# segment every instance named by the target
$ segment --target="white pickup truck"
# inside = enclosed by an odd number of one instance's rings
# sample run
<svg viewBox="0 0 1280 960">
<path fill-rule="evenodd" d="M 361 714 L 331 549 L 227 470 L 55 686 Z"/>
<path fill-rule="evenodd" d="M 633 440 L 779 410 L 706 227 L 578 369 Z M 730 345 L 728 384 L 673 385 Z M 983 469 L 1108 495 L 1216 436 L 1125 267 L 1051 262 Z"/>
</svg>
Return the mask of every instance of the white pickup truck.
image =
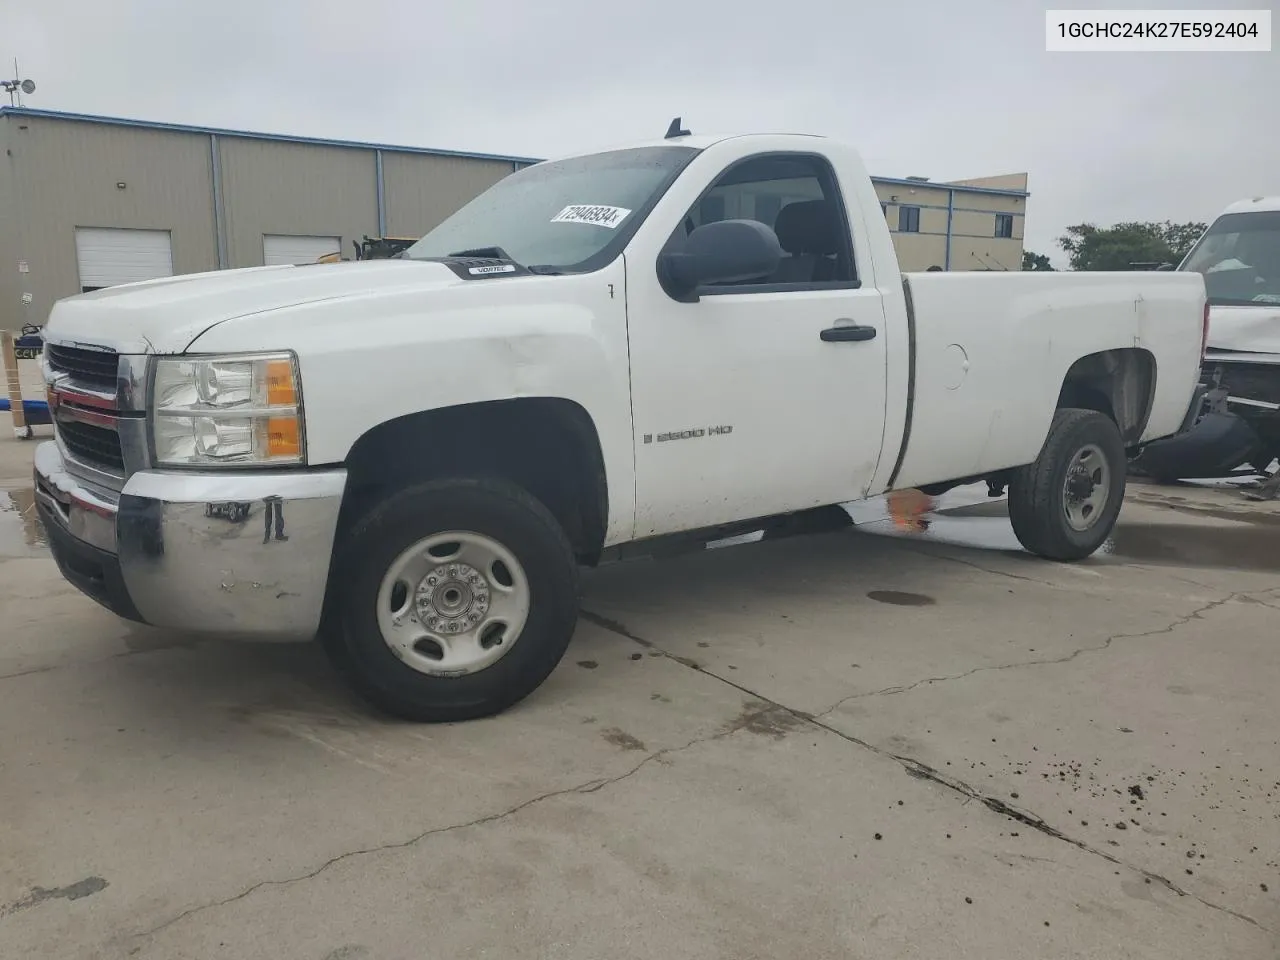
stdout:
<svg viewBox="0 0 1280 960">
<path fill-rule="evenodd" d="M 113 287 L 57 302 L 45 329 L 44 369 L 57 436 L 36 450 L 38 507 L 63 576 L 119 615 L 150 624 L 234 636 L 321 639 L 354 688 L 386 712 L 423 721 L 455 721 L 499 712 L 536 690 L 563 656 L 577 620 L 577 569 L 662 537 L 715 539 L 899 488 L 934 490 L 983 479 L 1008 493 L 1013 528 L 1029 551 L 1063 562 L 1087 557 L 1108 538 L 1122 503 L 1128 453 L 1183 428 L 1196 389 L 1206 330 L 1205 282 L 1199 273 L 901 273 L 877 197 L 856 150 L 824 138 L 795 135 L 696 137 L 677 131 L 656 142 L 536 164 L 506 177 L 394 259 L 230 270 Z"/>
</svg>

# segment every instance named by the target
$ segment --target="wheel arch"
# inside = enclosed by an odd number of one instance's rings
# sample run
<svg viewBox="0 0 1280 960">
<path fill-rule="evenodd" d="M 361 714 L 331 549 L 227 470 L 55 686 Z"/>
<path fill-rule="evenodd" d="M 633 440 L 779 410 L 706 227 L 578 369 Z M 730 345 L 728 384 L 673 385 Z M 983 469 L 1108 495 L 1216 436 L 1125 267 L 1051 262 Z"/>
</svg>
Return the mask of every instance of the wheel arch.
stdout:
<svg viewBox="0 0 1280 960">
<path fill-rule="evenodd" d="M 1079 357 L 1064 374 L 1055 409 L 1074 408 L 1090 409 L 1108 416 L 1116 423 L 1127 448 L 1137 447 L 1145 430 L 1154 405 L 1157 373 L 1156 359 L 1150 351 L 1137 347 L 1105 350 Z"/>
<path fill-rule="evenodd" d="M 562 525 L 580 562 L 597 563 L 603 546 L 609 515 L 608 481 L 598 431 L 590 413 L 578 402 L 560 397 L 541 396 L 468 403 L 402 415 L 376 425 L 356 439 L 344 461 L 349 477 L 339 522 L 340 535 L 379 497 L 409 484 L 448 476 L 493 475 L 515 482 L 544 504 Z"/>
</svg>

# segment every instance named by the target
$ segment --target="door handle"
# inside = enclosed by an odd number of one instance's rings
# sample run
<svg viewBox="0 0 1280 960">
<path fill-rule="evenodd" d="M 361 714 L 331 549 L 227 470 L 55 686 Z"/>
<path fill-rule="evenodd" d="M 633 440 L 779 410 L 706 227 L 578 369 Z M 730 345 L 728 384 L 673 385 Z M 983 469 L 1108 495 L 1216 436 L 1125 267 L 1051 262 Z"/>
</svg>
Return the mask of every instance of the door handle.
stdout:
<svg viewBox="0 0 1280 960">
<path fill-rule="evenodd" d="M 876 328 L 872 326 L 851 324 L 830 327 L 821 331 L 820 337 L 823 342 L 848 342 L 867 341 L 875 338 L 877 334 Z"/>
</svg>

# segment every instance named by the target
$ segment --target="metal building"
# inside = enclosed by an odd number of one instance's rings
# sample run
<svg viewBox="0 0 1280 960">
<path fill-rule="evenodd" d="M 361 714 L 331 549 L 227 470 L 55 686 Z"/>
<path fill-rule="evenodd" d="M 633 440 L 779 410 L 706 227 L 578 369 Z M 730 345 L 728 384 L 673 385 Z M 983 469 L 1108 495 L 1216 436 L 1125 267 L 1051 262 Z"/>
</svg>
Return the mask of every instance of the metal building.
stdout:
<svg viewBox="0 0 1280 960">
<path fill-rule="evenodd" d="M 43 323 L 55 299 L 105 286 L 175 274 L 313 260 L 333 252 L 349 256 L 362 236 L 420 236 L 499 179 L 537 159 L 277 135 L 6 107 L 0 109 L 0 330 Z M 904 269 L 1020 269 L 1026 176 L 1013 177 L 937 184 L 919 179 L 875 178 Z"/>
<path fill-rule="evenodd" d="M 924 271 L 935 265 L 945 270 L 1021 270 L 1027 188 L 1027 173 L 935 183 L 924 178 L 873 178 L 898 256 L 904 271 Z"/>
</svg>

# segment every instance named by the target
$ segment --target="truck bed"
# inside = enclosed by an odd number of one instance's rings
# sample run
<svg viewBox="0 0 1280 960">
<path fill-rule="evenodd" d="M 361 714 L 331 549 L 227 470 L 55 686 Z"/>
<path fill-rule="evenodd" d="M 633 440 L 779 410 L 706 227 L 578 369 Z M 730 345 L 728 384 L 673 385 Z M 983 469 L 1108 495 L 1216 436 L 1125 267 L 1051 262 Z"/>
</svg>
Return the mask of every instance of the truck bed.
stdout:
<svg viewBox="0 0 1280 960">
<path fill-rule="evenodd" d="M 1156 370 L 1152 409 L 1159 411 L 1141 428 L 1142 443 L 1177 431 L 1184 411 L 1180 401 L 1198 378 L 1201 312 L 1187 309 L 1203 297 L 1200 279 L 1175 273 L 1119 272 L 1109 274 L 1061 272 L 903 273 L 908 310 L 910 349 L 907 424 L 899 465 L 889 485 L 898 489 L 988 473 L 1031 462 L 1038 455 L 1057 402 L 1060 387 L 1076 358 L 1112 350 L 1137 350 L 1154 366 L 1157 354 L 1164 359 L 1164 368 Z"/>
</svg>

